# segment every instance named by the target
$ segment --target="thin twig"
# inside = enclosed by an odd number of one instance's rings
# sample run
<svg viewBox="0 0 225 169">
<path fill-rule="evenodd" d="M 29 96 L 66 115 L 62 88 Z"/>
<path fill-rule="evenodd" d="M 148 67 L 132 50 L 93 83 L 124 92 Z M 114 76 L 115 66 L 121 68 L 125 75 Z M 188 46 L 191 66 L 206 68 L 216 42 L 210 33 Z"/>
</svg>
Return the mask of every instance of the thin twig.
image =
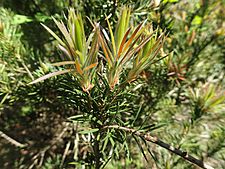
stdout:
<svg viewBox="0 0 225 169">
<path fill-rule="evenodd" d="M 116 125 L 112 125 L 110 126 L 104 126 L 103 129 L 107 129 L 111 128 L 125 131 L 133 134 L 140 137 L 144 138 L 145 140 L 153 143 L 159 145 L 159 146 L 164 148 L 179 156 L 188 161 L 204 169 L 214 169 L 214 168 L 206 164 L 204 164 L 204 162 L 190 155 L 186 152 L 172 146 L 162 141 L 156 137 L 155 136 L 151 136 L 150 133 L 148 133 L 146 134 L 131 128 L 123 127 Z"/>
<path fill-rule="evenodd" d="M 33 82 L 34 78 L 32 74 L 28 68 L 24 63 L 22 60 L 21 63 L 24 68 L 25 69 L 29 76 L 32 80 Z"/>
<path fill-rule="evenodd" d="M 66 147 L 64 151 L 63 156 L 61 161 L 60 168 L 63 168 L 63 165 L 65 161 L 67 155 L 71 144 L 71 141 L 69 141 L 66 145 Z"/>
<path fill-rule="evenodd" d="M 1 131 L 0 132 L 0 137 L 4 138 L 6 140 L 13 145 L 17 147 L 23 148 L 27 145 L 23 144 L 22 144 L 10 137 Z"/>
<path fill-rule="evenodd" d="M 39 166 L 40 168 L 43 162 L 43 158 L 44 158 L 46 152 L 53 146 L 58 143 L 59 140 L 63 137 L 65 133 L 68 129 L 69 127 L 67 123 L 66 125 L 62 131 L 56 138 L 57 139 L 55 139 L 48 145 L 42 149 L 42 150 L 32 157 L 32 159 L 31 159 L 33 162 L 28 169 L 32 169 L 37 163 L 38 162 L 38 158 L 41 157 L 39 164 Z"/>
</svg>

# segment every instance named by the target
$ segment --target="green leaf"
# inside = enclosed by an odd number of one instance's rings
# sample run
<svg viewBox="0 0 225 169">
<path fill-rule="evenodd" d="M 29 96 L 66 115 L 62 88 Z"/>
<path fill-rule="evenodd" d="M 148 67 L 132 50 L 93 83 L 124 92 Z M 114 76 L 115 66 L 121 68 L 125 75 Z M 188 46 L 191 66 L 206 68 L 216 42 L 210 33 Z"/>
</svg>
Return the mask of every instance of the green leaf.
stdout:
<svg viewBox="0 0 225 169">
<path fill-rule="evenodd" d="M 58 62 L 50 64 L 53 66 L 59 66 L 68 65 L 72 65 L 76 63 L 73 61 L 61 61 L 63 62 Z"/>
<path fill-rule="evenodd" d="M 62 21 L 61 22 L 57 21 L 53 16 L 53 20 L 63 35 L 66 40 L 68 44 L 68 47 L 72 50 L 74 47 L 74 45 L 71 37 L 66 27 Z"/>
<path fill-rule="evenodd" d="M 81 53 L 83 50 L 83 35 L 82 32 L 83 34 L 82 29 L 82 25 L 80 25 L 80 23 L 77 17 L 74 22 L 75 26 L 75 33 L 76 37 L 75 38 L 77 48 Z"/>
<path fill-rule="evenodd" d="M 116 28 L 115 35 L 115 43 L 117 47 L 117 50 L 120 45 L 123 37 L 127 29 L 130 18 L 130 9 L 126 8 L 125 7 L 122 11 L 121 16 L 118 22 L 118 24 Z"/>
<path fill-rule="evenodd" d="M 18 15 L 14 15 L 12 22 L 12 24 L 17 24 L 15 25 L 20 24 L 21 24 L 29 22 L 32 22 L 34 20 L 29 17 L 24 15 L 20 15 L 16 14 Z"/>
<path fill-rule="evenodd" d="M 138 110 L 138 112 L 137 112 L 135 117 L 132 123 L 131 122 L 132 127 L 133 125 L 138 118 L 142 109 L 142 105 L 141 105 Z"/>
<path fill-rule="evenodd" d="M 41 22 L 41 24 L 53 37 L 63 46 L 65 46 L 65 44 L 53 31 L 49 28 L 43 24 Z"/>
<path fill-rule="evenodd" d="M 134 135 L 132 135 L 136 142 L 138 146 L 141 151 L 141 152 L 143 155 L 146 161 L 148 162 L 148 159 L 145 153 L 141 143 L 139 142 L 138 138 Z M 145 141 L 147 140 L 142 140 Z"/>
<path fill-rule="evenodd" d="M 109 67 L 112 67 L 113 62 L 112 59 L 112 55 L 108 46 L 104 39 L 102 34 L 100 33 L 99 35 L 99 39 L 104 53 L 106 58 L 107 64 L 108 62 Z"/>
<path fill-rule="evenodd" d="M 102 149 L 103 153 L 105 151 L 106 147 L 108 144 L 109 139 L 111 136 L 111 134 L 108 130 L 106 137 L 105 136 L 104 141 Z"/>
<path fill-rule="evenodd" d="M 142 22 L 142 23 L 138 25 L 134 31 L 129 39 L 125 45 L 124 50 L 124 51 L 128 51 L 127 50 L 131 43 L 134 39 L 138 39 L 140 36 L 139 35 L 144 31 L 141 31 L 142 28 L 145 22 Z"/>
<path fill-rule="evenodd" d="M 99 129 L 97 129 L 99 128 L 91 129 L 78 132 L 81 134 L 86 134 L 93 133 L 99 131 Z"/>
<path fill-rule="evenodd" d="M 112 146 L 113 148 L 115 144 L 115 143 L 112 137 L 109 137 L 110 142 Z"/>
<path fill-rule="evenodd" d="M 167 125 L 169 124 L 167 123 L 161 123 L 163 124 L 159 124 L 155 125 L 148 129 L 148 131 L 152 131 L 158 129 Z"/>
<path fill-rule="evenodd" d="M 192 25 L 200 25 L 202 22 L 203 18 L 200 16 L 196 15 L 192 21 Z"/>
<path fill-rule="evenodd" d="M 126 32 L 123 38 L 119 48 L 118 55 L 117 57 L 119 57 L 121 54 L 124 47 L 124 45 L 126 41 L 128 36 L 131 29 L 130 27 Z"/>
<path fill-rule="evenodd" d="M 84 116 L 82 115 L 74 115 L 76 116 L 72 116 L 67 119 L 75 121 L 83 120 L 84 118 Z"/>
<path fill-rule="evenodd" d="M 29 85 L 34 84 L 47 79 L 51 77 L 63 74 L 73 71 L 71 70 L 65 69 L 67 70 L 63 70 L 51 73 L 43 76 L 35 80 L 28 84 Z"/>
<path fill-rule="evenodd" d="M 106 18 L 106 19 L 108 26 L 111 38 L 113 50 L 114 56 L 116 54 L 116 50 L 115 39 L 113 33 L 112 28 L 107 17 Z"/>
<path fill-rule="evenodd" d="M 45 22 L 45 21 L 50 19 L 52 18 L 41 13 L 37 13 L 36 15 L 35 13 L 35 17 L 37 21 L 41 22 Z"/>
</svg>

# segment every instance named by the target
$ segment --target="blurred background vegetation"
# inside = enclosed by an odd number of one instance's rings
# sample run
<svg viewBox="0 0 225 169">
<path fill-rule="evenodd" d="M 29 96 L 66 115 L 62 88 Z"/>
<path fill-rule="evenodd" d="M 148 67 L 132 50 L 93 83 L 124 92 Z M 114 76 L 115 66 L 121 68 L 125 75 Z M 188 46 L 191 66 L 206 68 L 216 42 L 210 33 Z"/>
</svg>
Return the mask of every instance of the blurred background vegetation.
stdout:
<svg viewBox="0 0 225 169">
<path fill-rule="evenodd" d="M 85 23 L 85 31 L 90 33 L 91 31 L 87 16 L 92 20 L 100 22 L 103 27 L 108 27 L 104 16 L 110 16 L 110 21 L 113 28 L 119 16 L 119 12 L 122 6 L 129 5 L 132 10 L 132 20 L 134 24 L 146 19 L 153 24 L 153 28 L 159 28 L 169 33 L 163 48 L 160 52 L 161 56 L 169 54 L 165 59 L 161 60 L 143 72 L 140 79 L 133 84 L 133 95 L 130 99 L 131 105 L 128 111 L 131 115 L 127 121 L 135 121 L 134 126 L 151 126 L 151 132 L 158 137 L 176 147 L 180 148 L 205 161 L 212 166 L 219 169 L 225 168 L 225 77 L 225 0 L 195 0 L 191 1 L 185 0 L 138 0 L 67 0 L 63 1 L 57 0 L 0 0 L 0 131 L 6 134 L 21 143 L 26 144 L 26 148 L 12 146 L 6 138 L 0 137 L 0 168 L 8 169 L 41 168 L 47 169 L 56 168 L 82 168 L 82 160 L 86 159 L 89 150 L 87 145 L 88 135 L 77 133 L 78 128 L 83 128 L 82 123 L 70 124 L 66 123 L 68 117 L 78 114 L 78 107 L 72 103 L 75 96 L 69 93 L 75 91 L 76 85 L 69 75 L 55 77 L 35 85 L 26 85 L 31 81 L 55 69 L 49 63 L 59 61 L 64 57 L 57 49 L 55 41 L 39 23 L 43 23 L 56 32 L 57 28 L 53 23 L 52 16 L 61 20 L 69 7 L 73 7 L 82 14 Z M 146 145 L 141 141 L 129 139 L 129 154 L 125 152 L 118 152 L 119 155 L 113 158 L 106 168 L 159 168 L 174 169 L 197 168 L 167 151 L 152 144 Z M 136 121 L 135 110 L 139 117 Z"/>
</svg>

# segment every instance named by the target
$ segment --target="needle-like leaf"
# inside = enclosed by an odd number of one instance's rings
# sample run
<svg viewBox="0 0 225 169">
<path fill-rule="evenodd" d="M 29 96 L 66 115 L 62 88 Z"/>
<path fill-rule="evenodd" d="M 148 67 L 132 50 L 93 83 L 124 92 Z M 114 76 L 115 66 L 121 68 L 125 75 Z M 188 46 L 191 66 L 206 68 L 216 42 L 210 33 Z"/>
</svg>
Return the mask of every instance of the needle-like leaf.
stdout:
<svg viewBox="0 0 225 169">
<path fill-rule="evenodd" d="M 80 76 L 81 75 L 82 76 L 83 75 L 83 71 L 82 71 L 80 63 L 77 61 L 76 60 L 75 65 L 76 69 Z"/>
<path fill-rule="evenodd" d="M 106 17 L 106 19 L 108 26 L 111 38 L 113 50 L 114 56 L 116 54 L 116 50 L 115 39 L 113 33 L 112 28 L 109 22 L 108 17 Z"/>
<path fill-rule="evenodd" d="M 64 69 L 66 70 L 61 70 L 56 72 L 50 73 L 39 78 L 35 80 L 28 84 L 29 85 L 34 84 L 47 79 L 51 77 L 63 74 L 73 71 L 69 69 Z"/>
<path fill-rule="evenodd" d="M 66 40 L 68 44 L 70 49 L 74 46 L 72 39 L 71 40 L 70 34 L 69 34 L 67 29 L 62 21 L 60 22 L 58 22 L 53 16 L 53 19 L 55 23 L 60 30 Z"/>
<path fill-rule="evenodd" d="M 92 68 L 97 66 L 98 63 L 96 63 L 98 62 L 94 63 L 84 68 L 83 70 L 86 71 Z"/>
<path fill-rule="evenodd" d="M 65 46 L 65 44 L 53 31 L 49 28 L 43 24 L 41 22 L 41 24 L 53 37 L 63 46 Z"/>
<path fill-rule="evenodd" d="M 100 34 L 99 38 L 101 45 L 103 49 L 103 51 L 106 57 L 107 62 L 108 62 L 110 68 L 112 65 L 112 60 L 110 55 L 110 51 L 108 47 L 107 46 L 107 45 L 104 40 L 100 32 L 99 36 Z"/>
<path fill-rule="evenodd" d="M 116 28 L 115 34 L 114 38 L 115 36 L 115 43 L 117 47 L 119 47 L 121 43 L 122 39 L 123 38 L 125 33 L 127 29 L 130 18 L 130 9 L 128 8 L 124 8 L 122 11 L 121 16 L 119 20 L 118 24 Z"/>
<path fill-rule="evenodd" d="M 130 27 L 125 34 L 122 41 L 117 55 L 117 60 L 119 58 L 121 54 L 124 47 L 124 45 L 128 36 L 129 33 L 131 29 Z"/>
<path fill-rule="evenodd" d="M 63 46 L 59 44 L 58 46 L 61 51 L 69 57 L 69 59 L 73 60 L 72 59 L 72 54 L 70 50 L 68 49 L 66 48 L 68 47 L 63 47 Z"/>
<path fill-rule="evenodd" d="M 144 22 L 140 24 L 139 24 L 129 39 L 125 45 L 124 50 L 125 52 L 127 50 L 133 40 L 133 38 L 134 40 L 137 34 L 140 34 L 144 31 L 140 31 L 145 22 Z"/>
<path fill-rule="evenodd" d="M 56 66 L 69 65 L 75 64 L 75 62 L 73 61 L 64 61 L 60 62 L 53 63 L 50 65 Z"/>
</svg>

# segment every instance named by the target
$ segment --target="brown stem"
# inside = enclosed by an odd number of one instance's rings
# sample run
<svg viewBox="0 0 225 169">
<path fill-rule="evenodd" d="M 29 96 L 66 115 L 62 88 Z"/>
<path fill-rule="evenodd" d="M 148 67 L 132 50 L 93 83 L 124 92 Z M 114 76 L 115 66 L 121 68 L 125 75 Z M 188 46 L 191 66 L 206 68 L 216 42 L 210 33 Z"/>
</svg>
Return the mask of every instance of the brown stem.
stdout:
<svg viewBox="0 0 225 169">
<path fill-rule="evenodd" d="M 26 144 L 22 144 L 10 137 L 1 131 L 0 132 L 0 137 L 4 138 L 6 140 L 13 145 L 17 147 L 23 148 L 26 147 Z"/>
<path fill-rule="evenodd" d="M 95 161 L 95 168 L 98 169 L 100 168 L 100 155 L 99 150 L 100 152 L 99 147 L 99 143 L 96 139 L 94 142 L 94 146 L 93 149 L 94 147 Z"/>
<path fill-rule="evenodd" d="M 143 138 L 147 141 L 151 142 L 160 146 L 170 151 L 175 154 L 192 163 L 204 169 L 212 169 L 214 168 L 208 165 L 203 163 L 203 161 L 199 160 L 194 157 L 190 155 L 186 152 L 172 146 L 162 141 L 156 137 L 155 136 L 151 136 L 150 133 L 148 133 L 146 134 L 139 131 L 137 131 L 134 129 L 129 128 L 125 127 L 123 127 L 116 125 L 112 125 L 108 126 L 104 126 L 103 129 L 107 129 L 112 128 L 125 131 L 131 133 L 135 135 Z"/>
<path fill-rule="evenodd" d="M 94 153 L 95 165 L 95 169 L 99 169 L 100 168 L 102 164 L 100 160 L 101 159 L 101 155 L 99 147 L 99 142 L 98 137 L 99 133 L 97 131 L 94 135 L 94 143 L 93 147 Z"/>
</svg>

